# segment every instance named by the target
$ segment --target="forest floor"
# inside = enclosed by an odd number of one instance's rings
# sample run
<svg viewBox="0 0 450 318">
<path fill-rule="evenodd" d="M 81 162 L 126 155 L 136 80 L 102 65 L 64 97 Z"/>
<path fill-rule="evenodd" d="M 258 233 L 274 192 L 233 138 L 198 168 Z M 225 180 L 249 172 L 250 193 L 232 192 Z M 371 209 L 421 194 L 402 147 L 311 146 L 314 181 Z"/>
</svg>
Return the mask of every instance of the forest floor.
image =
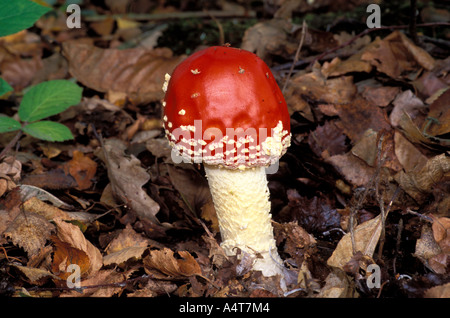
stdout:
<svg viewBox="0 0 450 318">
<path fill-rule="evenodd" d="M 354 1 L 358 6 L 349 6 L 346 1 L 285 1 L 281 7 L 277 1 L 86 1 L 81 1 L 81 27 L 68 28 L 69 15 L 60 1 L 52 1 L 52 9 L 28 29 L 0 39 L 0 75 L 15 91 L 0 98 L 1 114 L 13 117 L 25 91 L 33 85 L 55 79 L 71 79 L 84 89 L 81 102 L 51 119 L 69 127 L 75 139 L 67 142 L 47 142 L 25 135 L 0 162 L 0 295 L 5 296 L 56 297 L 176 296 L 185 297 L 348 297 L 381 298 L 450 297 L 450 56 L 449 10 L 419 0 L 416 25 L 411 28 L 410 5 L 404 1 L 380 2 L 382 27 L 368 30 L 368 2 Z M 275 174 L 268 175 L 275 239 L 281 257 L 292 275 L 287 291 L 279 289 L 276 279 L 266 279 L 235 257 L 227 257 L 220 247 L 220 235 L 215 211 L 202 166 L 173 163 L 161 123 L 164 75 L 171 72 L 179 62 L 202 47 L 227 44 L 254 52 L 269 65 L 285 96 L 291 118 L 292 143 Z M 0 134 L 0 144 L 5 148 L 15 133 Z M 73 286 L 75 274 L 81 278 L 80 287 Z"/>
</svg>

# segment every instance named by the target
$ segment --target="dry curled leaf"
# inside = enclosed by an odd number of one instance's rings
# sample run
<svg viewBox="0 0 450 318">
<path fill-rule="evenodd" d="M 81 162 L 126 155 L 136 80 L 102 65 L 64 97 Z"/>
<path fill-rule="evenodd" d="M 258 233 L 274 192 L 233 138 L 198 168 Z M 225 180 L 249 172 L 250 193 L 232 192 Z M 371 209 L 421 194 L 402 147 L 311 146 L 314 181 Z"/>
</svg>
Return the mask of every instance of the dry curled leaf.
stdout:
<svg viewBox="0 0 450 318">
<path fill-rule="evenodd" d="M 131 246 L 122 249 L 116 252 L 114 252 L 103 257 L 103 264 L 106 265 L 116 264 L 119 265 L 131 259 L 140 259 L 147 247 Z"/>
<path fill-rule="evenodd" d="M 376 217 L 357 226 L 354 230 L 355 244 L 355 251 L 361 251 L 365 255 L 372 257 L 378 242 L 382 229 L 381 214 Z M 327 261 L 328 266 L 337 267 L 343 269 L 346 264 L 350 261 L 353 255 L 353 248 L 350 231 L 342 237 L 333 253 Z"/>
<path fill-rule="evenodd" d="M 111 91 L 122 92 L 126 93 L 131 100 L 138 102 L 146 102 L 158 100 L 163 97 L 162 87 L 165 73 L 171 73 L 174 68 L 185 56 L 173 57 L 171 51 L 163 48 L 152 50 L 137 48 L 121 50 L 117 49 L 102 49 L 89 44 L 85 44 L 74 41 L 63 42 L 63 53 L 69 62 L 69 72 L 79 81 L 88 87 L 104 93 Z"/>
<path fill-rule="evenodd" d="M 440 264 L 439 259 L 435 258 L 442 253 L 442 250 L 435 240 L 433 236 L 433 232 L 431 227 L 425 224 L 422 228 L 421 238 L 417 240 L 414 254 L 413 255 L 418 258 L 429 268 L 435 272 L 441 274 L 446 273 L 445 264 Z"/>
<path fill-rule="evenodd" d="M 52 231 L 54 231 L 54 226 L 43 217 L 35 213 L 21 212 L 13 220 L 5 231 L 4 236 L 10 238 L 14 244 L 24 249 L 30 257 L 37 255 L 40 250 L 45 246 L 46 242 L 50 237 Z M 0 213 L 4 213 L 7 211 L 0 211 Z"/>
<path fill-rule="evenodd" d="M 450 171 L 450 157 L 444 153 L 429 159 L 421 169 L 415 169 L 408 172 L 401 171 L 395 175 L 395 180 L 397 181 L 404 191 L 418 202 L 422 202 L 426 199 L 427 195 L 431 193 L 436 184 L 448 178 Z"/>
<path fill-rule="evenodd" d="M 191 254 L 186 251 L 178 251 L 177 254 L 182 258 L 176 258 L 173 251 L 165 247 L 163 250 L 156 250 L 150 251 L 150 255 L 144 259 L 144 264 L 146 271 L 150 272 L 157 275 L 162 278 L 168 276 L 171 278 L 183 278 L 195 275 L 203 275 L 200 266 Z"/>
<path fill-rule="evenodd" d="M 67 269 L 69 265 L 75 265 L 79 266 L 80 271 L 78 272 L 83 279 L 88 274 L 90 267 L 90 261 L 88 255 L 83 251 L 73 246 L 69 243 L 61 241 L 55 235 L 52 239 L 54 248 L 52 262 L 52 273 L 57 276 L 61 279 L 66 280 L 72 273 L 72 271 Z"/>
<path fill-rule="evenodd" d="M 55 219 L 54 221 L 57 227 L 57 236 L 59 240 L 68 246 L 70 246 L 71 250 L 75 249 L 81 251 L 76 255 L 80 255 L 82 252 L 85 253 L 89 262 L 89 265 L 86 271 L 85 270 L 86 275 L 92 275 L 97 272 L 101 268 L 102 264 L 102 256 L 100 252 L 92 243 L 87 240 L 81 231 L 79 227 L 72 224 L 66 222 L 60 219 Z M 67 265 L 69 265 L 71 260 L 69 258 Z M 83 257 L 83 261 L 85 260 Z"/>
<path fill-rule="evenodd" d="M 95 176 L 97 169 L 97 163 L 91 159 L 87 156 L 85 156 L 82 152 L 75 150 L 73 153 L 73 158 L 63 165 L 65 173 L 70 174 L 76 181 L 78 186 L 77 187 L 78 190 L 84 190 L 89 188 L 92 184 L 92 180 Z"/>
<path fill-rule="evenodd" d="M 140 160 L 132 155 L 129 157 L 124 154 L 125 146 L 120 140 L 114 139 L 107 139 L 102 149 L 102 153 L 98 155 L 103 157 L 107 167 L 111 188 L 115 198 L 120 201 L 130 206 L 140 218 L 147 219 L 156 224 L 160 224 L 155 215 L 159 212 L 160 206 L 141 188 L 150 180 L 150 176 L 142 166 Z"/>
</svg>

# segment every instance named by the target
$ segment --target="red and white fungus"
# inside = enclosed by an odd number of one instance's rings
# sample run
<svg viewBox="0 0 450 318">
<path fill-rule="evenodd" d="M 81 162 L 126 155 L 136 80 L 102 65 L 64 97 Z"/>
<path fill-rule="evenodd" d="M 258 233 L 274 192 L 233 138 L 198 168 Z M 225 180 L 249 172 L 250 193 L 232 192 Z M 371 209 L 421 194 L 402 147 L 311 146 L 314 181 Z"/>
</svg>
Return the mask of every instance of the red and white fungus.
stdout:
<svg viewBox="0 0 450 318">
<path fill-rule="evenodd" d="M 253 270 L 261 270 L 264 276 L 283 275 L 283 265 L 276 248 L 271 222 L 270 205 L 265 168 L 277 162 L 290 145 L 290 119 L 285 100 L 269 68 L 261 59 L 251 52 L 225 46 L 215 46 L 204 49 L 193 54 L 178 65 L 171 75 L 167 75 L 163 88 L 165 92 L 163 121 L 166 135 L 175 155 L 171 157 L 194 163 L 203 163 L 217 214 L 222 240 L 221 245 L 228 255 L 235 255 L 238 249 L 254 256 Z"/>
</svg>

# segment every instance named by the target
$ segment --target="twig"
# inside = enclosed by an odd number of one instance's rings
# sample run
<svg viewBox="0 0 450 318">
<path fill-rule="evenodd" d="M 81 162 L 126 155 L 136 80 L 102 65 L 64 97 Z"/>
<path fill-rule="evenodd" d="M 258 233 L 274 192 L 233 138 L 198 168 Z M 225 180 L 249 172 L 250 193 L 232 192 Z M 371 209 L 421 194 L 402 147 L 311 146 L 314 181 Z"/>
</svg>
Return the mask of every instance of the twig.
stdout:
<svg viewBox="0 0 450 318">
<path fill-rule="evenodd" d="M 21 130 L 19 130 L 17 134 L 15 136 L 7 145 L 1 152 L 0 155 L 0 161 L 8 152 L 19 140 L 23 134 L 23 131 Z"/>
<path fill-rule="evenodd" d="M 200 11 L 174 12 L 170 12 L 153 14 L 141 14 L 133 13 L 123 14 L 103 15 L 99 15 L 85 16 L 84 20 L 88 22 L 95 22 L 102 21 L 108 18 L 119 19 L 129 19 L 139 21 L 154 21 L 169 20 L 178 19 L 201 18 L 210 18 L 211 15 L 217 18 L 234 18 L 238 17 L 245 18 L 252 18 L 256 17 L 256 13 L 252 11 L 242 13 L 234 11 L 227 11 L 213 10 L 208 12 Z"/>
<path fill-rule="evenodd" d="M 305 21 L 306 20 L 303 20 L 301 36 L 300 42 L 299 44 L 290 69 L 285 81 L 282 91 L 284 93 L 295 66 L 296 62 L 298 62 L 300 52 L 302 48 L 306 34 L 307 30 L 307 25 Z"/>
<path fill-rule="evenodd" d="M 382 150 L 382 143 L 384 138 L 384 134 L 383 132 L 379 139 L 378 144 L 378 148 L 377 153 L 378 161 L 376 169 L 371 179 L 367 185 L 362 195 L 359 199 L 356 205 L 351 209 L 349 223 L 351 238 L 353 255 L 357 252 L 356 249 L 356 243 L 354 230 L 356 227 L 355 218 L 364 201 L 375 181 L 377 181 L 382 165 L 384 161 L 381 156 Z M 378 182 L 376 182 L 376 190 L 378 187 Z M 382 218 L 382 222 L 384 222 L 384 218 Z"/>
<path fill-rule="evenodd" d="M 384 217 L 382 217 L 382 231 L 380 235 L 379 247 L 378 254 L 378 259 L 380 259 L 382 254 L 384 244 L 385 240 L 385 221 L 386 217 L 390 211 L 391 207 L 392 207 L 393 203 L 400 192 L 400 187 L 397 187 L 386 209 L 382 208 L 382 212 L 384 215 Z"/>
<path fill-rule="evenodd" d="M 398 230 L 396 240 L 396 246 L 395 255 L 393 259 L 393 271 L 395 275 L 397 273 L 396 266 L 396 262 L 397 256 L 399 252 L 400 248 L 401 237 L 403 229 L 403 221 L 402 217 L 399 221 L 398 226 Z"/>
<path fill-rule="evenodd" d="M 380 195 L 379 182 L 379 178 L 377 178 L 375 186 L 376 191 L 376 195 L 378 199 L 381 215 L 381 230 L 379 242 L 380 242 L 380 246 L 378 256 L 379 260 L 381 256 L 381 252 L 383 248 L 385 236 L 385 224 L 386 212 L 384 206 L 384 200 L 382 195 Z M 377 150 L 377 170 L 381 169 L 381 167 L 384 162 L 386 158 L 386 154 L 382 155 L 382 147 L 384 138 L 384 134 L 380 136 L 380 138 Z"/>
<path fill-rule="evenodd" d="M 212 20 L 215 22 L 219 30 L 219 45 L 224 45 L 225 41 L 225 37 L 223 27 L 219 20 L 208 11 L 205 10 L 205 12 L 207 12 Z"/>
<path fill-rule="evenodd" d="M 418 42 L 418 40 L 416 26 L 416 19 L 417 5 L 417 1 L 415 0 L 410 0 L 410 15 L 409 32 L 412 40 L 416 45 Z"/>
</svg>

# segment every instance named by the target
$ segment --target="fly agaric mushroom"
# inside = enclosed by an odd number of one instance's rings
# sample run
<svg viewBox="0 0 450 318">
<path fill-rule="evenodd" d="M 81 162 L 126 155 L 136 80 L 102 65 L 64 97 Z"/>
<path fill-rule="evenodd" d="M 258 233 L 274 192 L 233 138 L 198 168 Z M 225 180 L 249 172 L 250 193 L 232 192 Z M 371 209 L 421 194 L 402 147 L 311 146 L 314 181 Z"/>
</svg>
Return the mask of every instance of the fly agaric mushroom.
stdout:
<svg viewBox="0 0 450 318">
<path fill-rule="evenodd" d="M 260 270 L 264 276 L 284 275 L 282 261 L 278 253 L 273 234 L 270 209 L 269 192 L 265 169 L 269 165 L 276 163 L 290 145 L 290 119 L 284 98 L 268 66 L 257 55 L 244 50 L 222 46 L 214 46 L 197 52 L 186 59 L 177 66 L 171 76 L 167 75 L 163 89 L 166 93 L 164 103 L 164 126 L 166 134 L 173 151 L 186 162 L 203 163 L 218 218 L 222 241 L 221 246 L 228 255 L 236 255 L 237 248 L 254 256 L 253 270 Z"/>
</svg>

